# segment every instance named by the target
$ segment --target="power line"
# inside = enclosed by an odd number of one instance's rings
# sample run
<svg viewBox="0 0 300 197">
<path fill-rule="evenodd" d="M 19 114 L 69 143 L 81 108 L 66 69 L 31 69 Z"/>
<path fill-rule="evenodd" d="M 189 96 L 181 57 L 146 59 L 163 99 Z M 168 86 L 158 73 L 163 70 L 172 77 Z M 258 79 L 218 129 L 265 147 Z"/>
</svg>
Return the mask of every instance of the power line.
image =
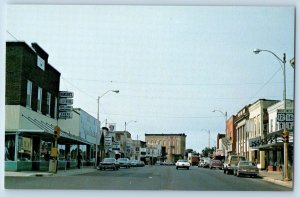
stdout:
<svg viewBox="0 0 300 197">
<path fill-rule="evenodd" d="M 10 35 L 17 41 L 19 40 L 11 33 L 7 30 L 5 31 Z"/>
</svg>

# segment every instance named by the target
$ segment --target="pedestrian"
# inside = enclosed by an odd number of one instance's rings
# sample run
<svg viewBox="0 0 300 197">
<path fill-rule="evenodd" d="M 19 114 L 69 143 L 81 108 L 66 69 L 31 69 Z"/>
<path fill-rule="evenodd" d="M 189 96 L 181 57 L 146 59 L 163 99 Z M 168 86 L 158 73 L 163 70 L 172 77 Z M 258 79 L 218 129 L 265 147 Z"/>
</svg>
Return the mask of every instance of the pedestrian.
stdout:
<svg viewBox="0 0 300 197">
<path fill-rule="evenodd" d="M 80 153 L 81 152 L 78 152 L 77 159 L 77 168 L 80 169 L 82 157 Z"/>
</svg>

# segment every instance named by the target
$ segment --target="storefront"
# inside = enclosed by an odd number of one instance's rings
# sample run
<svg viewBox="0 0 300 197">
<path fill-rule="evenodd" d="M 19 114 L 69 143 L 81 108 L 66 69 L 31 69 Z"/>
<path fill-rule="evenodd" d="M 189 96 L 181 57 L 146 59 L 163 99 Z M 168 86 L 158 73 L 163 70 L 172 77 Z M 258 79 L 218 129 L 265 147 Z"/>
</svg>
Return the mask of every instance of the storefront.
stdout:
<svg viewBox="0 0 300 197">
<path fill-rule="evenodd" d="M 39 122 L 39 127 L 44 128 L 40 130 L 26 130 L 10 131 L 6 131 L 5 136 L 5 171 L 29 171 L 33 170 L 44 171 L 48 171 L 49 167 L 49 163 L 51 148 L 54 144 L 53 131 L 54 130 L 53 126 L 45 124 L 46 123 Z M 91 158 L 91 144 L 85 140 L 79 137 L 75 136 L 61 130 L 61 135 L 58 139 L 58 169 L 64 169 L 76 167 L 76 158 L 79 150 L 83 157 L 84 165 L 92 165 L 89 163 L 92 163 L 89 158 Z"/>
</svg>

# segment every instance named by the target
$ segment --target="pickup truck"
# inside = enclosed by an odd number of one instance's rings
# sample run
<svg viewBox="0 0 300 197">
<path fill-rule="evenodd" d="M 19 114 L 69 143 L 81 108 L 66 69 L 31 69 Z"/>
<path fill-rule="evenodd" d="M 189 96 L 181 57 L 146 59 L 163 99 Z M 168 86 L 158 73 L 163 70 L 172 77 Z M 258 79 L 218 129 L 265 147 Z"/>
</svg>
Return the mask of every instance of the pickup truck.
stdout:
<svg viewBox="0 0 300 197">
<path fill-rule="evenodd" d="M 224 174 L 233 174 L 236 168 L 239 161 L 246 161 L 246 158 L 243 156 L 235 155 L 231 155 L 229 156 L 228 156 L 223 165 Z"/>
</svg>

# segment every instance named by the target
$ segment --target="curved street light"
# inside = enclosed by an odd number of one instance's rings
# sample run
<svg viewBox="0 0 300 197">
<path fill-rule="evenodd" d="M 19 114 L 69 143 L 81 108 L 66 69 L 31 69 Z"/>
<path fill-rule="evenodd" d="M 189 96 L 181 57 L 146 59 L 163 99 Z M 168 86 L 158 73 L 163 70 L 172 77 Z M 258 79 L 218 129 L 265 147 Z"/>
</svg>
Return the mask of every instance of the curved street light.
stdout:
<svg viewBox="0 0 300 197">
<path fill-rule="evenodd" d="M 208 148 L 210 148 L 210 130 L 203 129 L 200 131 L 204 131 L 208 132 Z"/>
<path fill-rule="evenodd" d="M 106 94 L 110 92 L 118 93 L 121 91 L 117 90 L 109 90 L 107 91 L 100 96 L 98 96 L 97 101 L 97 121 L 96 136 L 96 141 L 95 146 L 96 144 L 95 157 L 95 169 L 97 166 L 97 161 L 98 163 L 97 159 L 98 157 L 97 158 L 98 154 L 97 154 L 98 152 L 98 137 L 99 139 L 98 133 L 99 131 L 98 130 L 100 126 L 99 121 L 99 102 L 100 98 L 101 98 L 106 95 Z"/>
<path fill-rule="evenodd" d="M 125 127 L 124 131 L 126 131 L 127 125 L 128 125 L 133 122 L 136 123 L 138 121 L 134 120 L 131 120 L 128 122 L 125 121 Z"/>
<path fill-rule="evenodd" d="M 211 112 L 220 112 L 225 118 L 225 136 L 226 134 L 226 126 L 227 116 L 227 112 L 224 112 L 220 110 L 216 110 L 216 109 Z"/>
<path fill-rule="evenodd" d="M 283 59 L 279 58 L 275 53 L 269 50 L 255 49 L 252 51 L 256 54 L 257 54 L 263 51 L 266 52 L 270 53 L 274 56 L 275 56 L 278 61 L 283 64 L 283 78 L 284 82 L 283 93 L 284 111 L 286 112 L 286 65 L 285 67 L 286 61 L 286 55 L 287 54 L 283 53 Z M 286 181 L 290 180 L 288 176 L 288 143 L 285 139 L 284 144 L 284 180 Z M 283 133 L 288 134 L 288 132 L 286 129 L 286 124 L 284 124 L 284 129 Z M 281 63 L 280 65 L 282 66 Z"/>
</svg>

